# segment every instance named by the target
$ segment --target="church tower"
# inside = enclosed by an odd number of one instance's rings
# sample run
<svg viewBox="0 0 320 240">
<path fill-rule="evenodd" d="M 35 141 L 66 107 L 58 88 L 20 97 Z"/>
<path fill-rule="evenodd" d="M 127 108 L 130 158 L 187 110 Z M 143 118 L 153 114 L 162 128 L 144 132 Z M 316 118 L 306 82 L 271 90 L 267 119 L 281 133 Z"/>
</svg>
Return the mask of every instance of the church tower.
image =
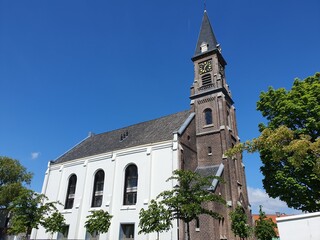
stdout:
<svg viewBox="0 0 320 240">
<path fill-rule="evenodd" d="M 191 88 L 191 109 L 195 114 L 196 141 L 197 163 L 197 168 L 213 168 L 219 165 L 223 170 L 221 176 L 225 183 L 220 183 L 218 188 L 216 188 L 215 193 L 220 195 L 227 201 L 227 207 L 213 207 L 215 211 L 219 212 L 223 217 L 221 221 L 204 218 L 202 219 L 204 223 L 200 228 L 207 232 L 211 232 L 210 236 L 201 236 L 200 230 L 197 239 L 236 239 L 231 230 L 231 223 L 229 213 L 238 206 L 242 206 L 243 210 L 247 213 L 249 222 L 251 218 L 244 168 L 241 153 L 232 158 L 227 158 L 224 154 L 227 150 L 239 142 L 234 104 L 230 90 L 226 80 L 225 69 L 227 64 L 222 54 L 220 45 L 218 43 L 213 31 L 206 11 L 204 11 L 201 27 L 194 55 L 192 58 L 194 65 L 194 81 Z"/>
</svg>

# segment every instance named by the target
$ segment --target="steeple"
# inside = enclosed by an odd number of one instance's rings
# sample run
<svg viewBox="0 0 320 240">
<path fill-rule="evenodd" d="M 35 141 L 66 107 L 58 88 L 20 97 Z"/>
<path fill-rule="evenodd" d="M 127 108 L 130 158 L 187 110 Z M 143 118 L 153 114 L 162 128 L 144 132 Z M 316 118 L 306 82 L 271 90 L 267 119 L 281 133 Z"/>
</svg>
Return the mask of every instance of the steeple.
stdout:
<svg viewBox="0 0 320 240">
<path fill-rule="evenodd" d="M 206 10 L 205 10 L 203 15 L 202 22 L 198 39 L 195 51 L 194 56 L 191 58 L 194 64 L 194 69 L 195 77 L 193 85 L 191 88 L 191 94 L 190 98 L 193 99 L 205 94 L 207 95 L 212 93 L 211 92 L 220 89 L 219 91 L 224 91 L 225 95 L 230 98 L 230 103 L 232 104 L 231 94 L 228 88 L 225 77 L 225 67 L 227 64 L 222 55 L 220 47 L 217 41 L 211 26 Z"/>
<path fill-rule="evenodd" d="M 192 233 L 194 239 L 225 239 L 234 240 L 238 239 L 232 233 L 231 222 L 229 216 L 231 212 L 240 204 L 250 220 L 251 217 L 247 192 L 245 174 L 241 154 L 239 154 L 230 159 L 224 155 L 226 151 L 239 143 L 240 139 L 238 135 L 235 106 L 226 80 L 225 68 L 227 64 L 223 57 L 219 46 L 213 31 L 206 11 L 205 10 L 195 51 L 192 59 L 194 67 L 194 80 L 191 87 L 190 99 L 191 109 L 194 113 L 195 145 L 196 145 L 195 156 L 196 162 L 198 169 L 209 169 L 218 168 L 222 170 L 220 176 L 224 181 L 215 190 L 215 194 L 219 194 L 228 203 L 228 207 L 212 206 L 212 209 L 217 209 L 223 220 L 219 221 L 213 220 L 206 216 L 202 216 L 200 221 L 206 224 L 201 225 L 201 231 Z M 183 161 L 187 164 L 192 165 L 187 161 Z"/>
<path fill-rule="evenodd" d="M 218 43 L 215 36 L 210 23 L 206 10 L 205 9 L 203 17 L 200 31 L 193 59 L 203 54 L 214 50 L 218 50 Z"/>
</svg>

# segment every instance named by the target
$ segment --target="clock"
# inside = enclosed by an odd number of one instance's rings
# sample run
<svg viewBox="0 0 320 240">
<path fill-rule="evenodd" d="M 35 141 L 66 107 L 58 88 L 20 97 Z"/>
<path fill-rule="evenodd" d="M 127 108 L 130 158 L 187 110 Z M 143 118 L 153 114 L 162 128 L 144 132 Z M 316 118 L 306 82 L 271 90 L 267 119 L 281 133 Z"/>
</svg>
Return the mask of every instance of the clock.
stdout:
<svg viewBox="0 0 320 240">
<path fill-rule="evenodd" d="M 199 63 L 199 74 L 201 75 L 210 71 L 212 71 L 212 61 L 210 60 L 209 60 Z"/>
</svg>

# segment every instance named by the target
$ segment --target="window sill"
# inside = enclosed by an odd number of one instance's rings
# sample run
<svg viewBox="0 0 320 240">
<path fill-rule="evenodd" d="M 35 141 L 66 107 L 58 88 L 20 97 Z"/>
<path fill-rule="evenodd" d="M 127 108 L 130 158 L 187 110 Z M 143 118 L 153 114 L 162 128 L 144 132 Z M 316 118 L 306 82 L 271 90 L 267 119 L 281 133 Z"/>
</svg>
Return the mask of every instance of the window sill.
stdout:
<svg viewBox="0 0 320 240">
<path fill-rule="evenodd" d="M 136 205 L 125 205 L 121 207 L 120 210 L 136 210 Z"/>
<path fill-rule="evenodd" d="M 101 205 L 100 207 L 90 207 L 90 210 L 88 211 L 96 211 L 101 209 Z"/>
<path fill-rule="evenodd" d="M 72 213 L 72 209 L 64 209 L 64 210 L 60 212 L 63 214 L 65 214 Z"/>
<path fill-rule="evenodd" d="M 207 128 L 214 127 L 214 124 L 207 124 L 209 125 L 204 125 L 203 128 Z"/>
</svg>

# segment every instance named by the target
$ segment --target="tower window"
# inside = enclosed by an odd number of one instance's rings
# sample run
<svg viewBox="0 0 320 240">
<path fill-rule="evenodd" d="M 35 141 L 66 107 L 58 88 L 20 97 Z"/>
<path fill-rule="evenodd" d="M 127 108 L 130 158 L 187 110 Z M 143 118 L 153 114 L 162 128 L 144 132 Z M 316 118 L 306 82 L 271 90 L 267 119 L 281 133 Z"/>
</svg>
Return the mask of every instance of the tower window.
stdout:
<svg viewBox="0 0 320 240">
<path fill-rule="evenodd" d="M 75 196 L 76 186 L 77 178 L 75 174 L 73 174 L 69 179 L 69 181 L 68 186 L 66 199 L 65 204 L 65 209 L 72 209 L 74 201 Z"/>
<path fill-rule="evenodd" d="M 99 170 L 95 175 L 93 190 L 92 205 L 90 206 L 95 207 L 100 207 L 102 204 L 103 195 L 104 179 L 105 175 L 103 170 Z"/>
<path fill-rule="evenodd" d="M 225 232 L 226 234 L 224 223 L 224 218 L 220 218 L 222 219 L 219 219 L 219 225 L 220 239 L 227 239 L 226 236 Z"/>
<path fill-rule="evenodd" d="M 201 46 L 200 44 L 200 49 L 201 53 L 208 51 L 208 43 L 204 42 L 202 42 Z"/>
<path fill-rule="evenodd" d="M 206 109 L 204 110 L 205 122 L 206 125 L 213 124 L 212 115 L 212 110 L 208 108 L 209 109 Z"/>
<path fill-rule="evenodd" d="M 137 166 L 132 164 L 127 167 L 125 173 L 125 178 L 124 195 L 124 199 L 123 204 L 126 205 L 135 205 L 137 201 L 137 189 L 138 177 L 138 173 Z"/>
<path fill-rule="evenodd" d="M 230 112 L 231 111 L 227 110 L 227 127 L 228 125 L 231 129 L 232 127 L 232 122 Z"/>
<path fill-rule="evenodd" d="M 203 76 L 202 76 L 201 80 L 202 78 L 202 85 L 208 85 L 212 83 L 211 74 L 207 74 Z"/>
<path fill-rule="evenodd" d="M 200 223 L 199 218 L 196 218 L 196 231 L 200 231 Z"/>
<path fill-rule="evenodd" d="M 211 155 L 212 153 L 212 149 L 209 145 L 208 150 L 208 155 Z"/>
</svg>

